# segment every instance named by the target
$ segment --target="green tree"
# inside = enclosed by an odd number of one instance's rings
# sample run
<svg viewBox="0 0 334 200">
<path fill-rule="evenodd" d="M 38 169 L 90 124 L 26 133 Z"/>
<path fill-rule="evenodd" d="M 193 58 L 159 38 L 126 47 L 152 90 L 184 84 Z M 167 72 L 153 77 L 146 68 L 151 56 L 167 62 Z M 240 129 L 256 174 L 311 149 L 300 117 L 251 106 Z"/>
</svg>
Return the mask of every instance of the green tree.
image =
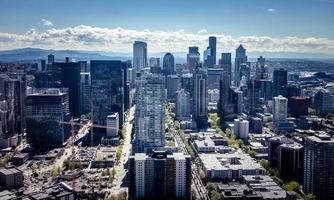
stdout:
<svg viewBox="0 0 334 200">
<path fill-rule="evenodd" d="M 283 188 L 287 191 L 292 191 L 299 192 L 300 188 L 300 186 L 298 182 L 292 181 L 290 182 L 289 182 L 283 185 Z"/>
<path fill-rule="evenodd" d="M 221 200 L 222 199 L 221 194 L 216 191 L 212 191 L 210 195 L 210 199 L 213 200 Z"/>
<path fill-rule="evenodd" d="M 268 160 L 262 159 L 261 158 L 260 164 L 264 169 L 268 171 L 269 169 L 269 164 Z"/>
<path fill-rule="evenodd" d="M 191 193 L 191 199 L 193 200 L 197 200 L 197 194 L 194 188 L 193 190 L 192 188 Z"/>
<path fill-rule="evenodd" d="M 304 199 L 305 200 L 316 200 L 316 196 L 313 194 L 309 194 L 305 196 Z"/>
</svg>

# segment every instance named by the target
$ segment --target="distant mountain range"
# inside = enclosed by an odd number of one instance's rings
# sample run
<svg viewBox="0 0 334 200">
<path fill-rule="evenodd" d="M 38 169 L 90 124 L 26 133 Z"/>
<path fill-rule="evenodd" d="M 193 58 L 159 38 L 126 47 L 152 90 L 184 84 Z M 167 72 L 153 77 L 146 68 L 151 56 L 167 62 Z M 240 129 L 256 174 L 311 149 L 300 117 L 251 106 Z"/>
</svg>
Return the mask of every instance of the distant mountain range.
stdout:
<svg viewBox="0 0 334 200">
<path fill-rule="evenodd" d="M 56 61 L 64 61 L 67 56 L 78 61 L 85 60 L 104 59 L 123 60 L 123 61 L 132 59 L 132 53 L 121 53 L 98 51 L 88 51 L 66 50 L 51 50 L 36 48 L 23 48 L 21 49 L 17 49 L 0 51 L 0 62 L 20 62 L 35 61 L 39 60 L 44 59 L 46 60 L 48 55 L 51 54 L 55 55 Z M 256 59 L 259 55 L 263 55 L 266 59 L 271 61 L 296 60 L 309 60 L 329 63 L 334 64 L 334 58 L 328 57 L 322 57 L 317 55 L 313 55 L 303 56 L 297 53 L 285 54 L 278 54 L 268 53 L 252 52 L 248 54 L 250 61 L 256 61 Z M 175 52 L 173 53 L 176 63 L 186 63 L 186 52 Z M 159 53 L 155 53 L 148 55 L 151 57 L 158 57 L 162 58 L 166 52 L 161 52 Z M 217 53 L 217 58 L 219 58 L 221 54 Z M 162 63 L 162 59 L 160 62 Z"/>
</svg>

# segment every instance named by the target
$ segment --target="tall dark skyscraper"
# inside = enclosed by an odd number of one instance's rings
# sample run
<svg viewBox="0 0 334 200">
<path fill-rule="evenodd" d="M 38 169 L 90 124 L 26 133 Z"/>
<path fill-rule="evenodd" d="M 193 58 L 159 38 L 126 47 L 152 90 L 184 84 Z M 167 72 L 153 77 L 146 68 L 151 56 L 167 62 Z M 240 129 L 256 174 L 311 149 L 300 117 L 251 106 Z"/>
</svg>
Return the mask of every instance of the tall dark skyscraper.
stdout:
<svg viewBox="0 0 334 200">
<path fill-rule="evenodd" d="M 231 76 L 232 64 L 231 57 L 231 53 L 222 53 L 221 55 L 221 59 L 219 61 L 219 66 L 220 64 L 222 69 L 223 68 L 225 72 L 228 72 Z"/>
<path fill-rule="evenodd" d="M 81 77 L 80 73 L 81 71 L 81 67 L 78 62 L 53 62 L 52 65 L 52 76 L 53 80 L 50 86 L 60 88 L 64 87 L 69 89 L 69 102 L 71 115 L 78 117 L 81 115 L 81 106 L 80 87 L 80 83 Z"/>
<path fill-rule="evenodd" d="M 163 71 L 165 76 L 175 74 L 175 69 L 174 56 L 170 53 L 166 53 L 163 58 Z"/>
<path fill-rule="evenodd" d="M 303 189 L 306 194 L 312 193 L 316 196 L 317 200 L 327 200 L 334 199 L 334 155 L 334 139 L 329 135 L 321 133 L 313 136 L 307 137 L 305 142 L 304 164 L 304 176 Z"/>
<path fill-rule="evenodd" d="M 274 97 L 278 96 L 279 95 L 286 96 L 287 88 L 287 80 L 288 74 L 286 69 L 280 68 L 279 69 L 275 69 L 273 73 L 273 93 Z"/>
<path fill-rule="evenodd" d="M 241 44 L 236 50 L 235 64 L 234 71 L 234 86 L 238 87 L 240 85 L 240 81 L 241 77 L 240 76 L 240 72 L 241 64 L 243 64 L 247 62 L 246 50 Z"/>
<path fill-rule="evenodd" d="M 92 118 L 93 122 L 99 124 L 106 125 L 106 120 L 107 116 L 115 112 L 119 113 L 119 123 L 120 127 L 122 127 L 124 119 L 124 65 L 127 64 L 117 60 L 93 60 L 90 62 L 91 66 L 91 83 L 92 99 L 93 107 L 92 109 L 93 113 Z"/>
<path fill-rule="evenodd" d="M 188 67 L 191 72 L 193 72 L 196 67 L 200 62 L 200 54 L 197 46 L 191 46 L 193 47 L 189 47 L 189 50 L 187 56 L 187 61 Z"/>
<path fill-rule="evenodd" d="M 197 127 L 199 129 L 207 127 L 208 113 L 208 82 L 207 84 L 208 77 L 207 72 L 207 68 L 198 67 L 194 73 L 193 77 L 194 79 L 194 101 L 193 106 L 194 104 L 193 113 L 193 117 L 196 123 Z"/>
<path fill-rule="evenodd" d="M 204 52 L 204 66 L 207 67 L 214 67 L 216 64 L 216 37 L 212 36 L 210 37 L 209 38 L 209 45 L 205 51 Z"/>
</svg>

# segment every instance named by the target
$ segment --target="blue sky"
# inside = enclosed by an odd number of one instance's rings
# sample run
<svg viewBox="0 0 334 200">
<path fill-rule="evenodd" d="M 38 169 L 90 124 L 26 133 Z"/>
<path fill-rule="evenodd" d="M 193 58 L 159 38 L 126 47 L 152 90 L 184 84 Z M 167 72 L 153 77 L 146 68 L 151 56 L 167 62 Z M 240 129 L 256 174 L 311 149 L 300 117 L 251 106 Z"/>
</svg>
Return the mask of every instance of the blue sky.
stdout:
<svg viewBox="0 0 334 200">
<path fill-rule="evenodd" d="M 91 47 L 95 50 L 100 45 L 96 44 L 100 39 L 89 45 L 90 36 L 96 39 L 95 33 L 105 31 L 110 35 L 103 43 L 101 50 L 126 52 L 131 50 L 130 41 L 124 42 L 124 37 L 132 37 L 127 39 L 135 39 L 140 35 L 139 39 L 144 39 L 150 35 L 142 37 L 142 31 L 161 32 L 172 35 L 176 32 L 181 34 L 179 40 L 185 45 L 193 44 L 197 39 L 200 47 L 205 47 L 205 39 L 207 35 L 222 35 L 222 43 L 228 51 L 239 42 L 245 41 L 243 37 L 252 37 L 252 41 L 248 40 L 245 42 L 252 42 L 248 49 L 252 51 L 263 51 L 260 47 L 263 43 L 263 38 L 259 44 L 254 44 L 259 37 L 268 37 L 277 42 L 271 42 L 270 46 L 275 51 L 275 45 L 288 37 L 293 37 L 303 41 L 293 45 L 305 46 L 305 39 L 307 44 L 311 42 L 311 46 L 321 43 L 322 47 L 313 48 L 317 53 L 334 54 L 334 4 L 334 0 L 194 0 L 99 0 L 95 1 L 87 0 L 0 0 L 1 9 L 0 16 L 0 41 L 4 42 L 2 49 L 6 49 L 25 46 L 58 48 L 62 46 L 59 38 L 53 38 L 48 34 L 49 30 L 62 30 L 66 32 L 71 27 L 74 31 L 80 32 L 80 38 L 71 34 L 68 45 L 62 45 L 66 48 L 71 47 L 78 49 L 83 49 Z M 122 48 L 117 45 L 117 41 L 110 39 L 117 28 L 121 28 Z M 171 46 L 170 39 L 162 42 L 160 52 Z M 88 37 L 82 35 L 80 25 L 86 26 L 85 33 Z M 300 50 L 292 46 L 286 50 L 287 52 Z M 112 41 L 109 50 L 104 44 Z M 280 42 L 279 51 L 284 51 L 284 47 Z M 148 43 L 159 42 L 148 38 Z M 140 31 L 134 34 L 127 33 L 131 31 Z M 189 40 L 183 38 L 196 37 Z M 159 51 L 158 47 L 151 51 Z M 48 42 L 40 41 L 47 38 Z M 181 48 L 173 51 L 183 51 Z M 285 41 L 284 45 L 290 42 Z M 80 39 L 84 37 L 84 42 Z M 231 38 L 231 43 L 227 38 Z M 76 42 L 73 46 L 72 42 Z"/>
</svg>

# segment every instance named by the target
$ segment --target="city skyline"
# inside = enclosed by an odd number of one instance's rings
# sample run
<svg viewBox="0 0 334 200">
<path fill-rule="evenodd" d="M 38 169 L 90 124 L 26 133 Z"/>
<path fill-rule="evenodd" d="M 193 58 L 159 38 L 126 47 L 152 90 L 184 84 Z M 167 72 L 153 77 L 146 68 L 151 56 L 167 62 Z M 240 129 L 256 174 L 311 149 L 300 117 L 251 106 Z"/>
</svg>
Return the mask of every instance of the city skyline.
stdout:
<svg viewBox="0 0 334 200">
<path fill-rule="evenodd" d="M 150 1 L 140 2 L 130 1 L 123 3 L 112 1 L 100 1 L 96 3 L 91 3 L 87 1 L 73 1 L 69 2 L 61 1 L 40 1 L 28 2 L 20 1 L 19 5 L 10 1 L 2 1 L 0 4 L 5 8 L 0 17 L 8 19 L 0 22 L 0 40 L 2 44 L 0 50 L 4 50 L 28 47 L 62 50 L 66 49 L 100 51 L 123 53 L 130 53 L 132 49 L 132 43 L 136 40 L 147 41 L 149 54 L 162 52 L 185 53 L 188 46 L 199 46 L 201 55 L 207 46 L 208 36 L 217 36 L 217 53 L 224 52 L 232 52 L 239 44 L 243 44 L 250 54 L 265 55 L 269 54 L 273 57 L 283 57 L 288 54 L 293 54 L 297 57 L 329 57 L 334 54 L 334 32 L 330 20 L 334 17 L 332 11 L 334 7 L 334 1 L 326 0 L 288 1 L 269 1 L 258 0 L 250 2 L 242 1 L 229 2 L 212 0 L 204 2 L 196 1 L 191 4 L 185 2 L 167 1 L 154 2 Z M 137 14 L 135 20 L 131 14 Z M 73 12 L 73 8 L 81 12 Z M 189 19 L 195 21 L 189 23 Z"/>
</svg>

